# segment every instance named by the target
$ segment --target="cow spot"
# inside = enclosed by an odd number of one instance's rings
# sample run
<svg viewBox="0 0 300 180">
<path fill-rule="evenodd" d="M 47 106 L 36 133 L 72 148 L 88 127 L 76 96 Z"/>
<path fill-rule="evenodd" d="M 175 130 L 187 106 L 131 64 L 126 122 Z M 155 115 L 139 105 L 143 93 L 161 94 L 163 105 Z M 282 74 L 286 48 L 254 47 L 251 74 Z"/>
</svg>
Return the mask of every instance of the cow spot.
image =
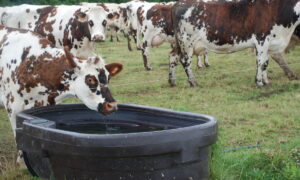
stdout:
<svg viewBox="0 0 300 180">
<path fill-rule="evenodd" d="M 138 8 L 137 13 L 137 17 L 140 24 L 141 25 L 143 25 L 144 18 L 143 15 L 144 11 L 143 7 L 145 6 L 142 6 Z"/>
<path fill-rule="evenodd" d="M 25 48 L 24 47 L 23 52 L 21 56 L 21 60 L 23 61 L 27 58 L 27 54 L 28 55 L 31 48 L 31 46 Z"/>
<path fill-rule="evenodd" d="M 97 3 L 96 5 L 101 7 L 107 12 L 109 12 L 109 10 L 105 4 L 103 3 Z"/>
<path fill-rule="evenodd" d="M 96 92 L 97 88 L 99 84 L 97 78 L 94 76 L 90 75 L 86 75 L 85 80 L 86 85 L 89 87 L 92 92 Z"/>
</svg>

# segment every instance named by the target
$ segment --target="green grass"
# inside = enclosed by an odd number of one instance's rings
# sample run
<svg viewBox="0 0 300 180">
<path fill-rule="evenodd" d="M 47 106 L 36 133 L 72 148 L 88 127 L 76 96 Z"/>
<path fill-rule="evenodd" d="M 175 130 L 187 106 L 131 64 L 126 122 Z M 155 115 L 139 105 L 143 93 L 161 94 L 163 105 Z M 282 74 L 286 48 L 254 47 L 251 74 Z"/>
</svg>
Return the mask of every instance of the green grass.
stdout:
<svg viewBox="0 0 300 180">
<path fill-rule="evenodd" d="M 209 54 L 211 67 L 199 70 L 193 65 L 194 73 L 200 86 L 195 88 L 190 88 L 185 74 L 180 64 L 177 68 L 177 87 L 168 87 L 168 53 L 170 49 L 168 44 L 152 49 L 150 58 L 154 69 L 149 72 L 144 70 L 141 56 L 139 51 L 128 52 L 125 40 L 120 43 L 106 42 L 98 46 L 98 53 L 105 57 L 107 63 L 112 62 L 121 62 L 124 66 L 123 72 L 111 80 L 110 88 L 115 98 L 120 102 L 125 103 L 138 104 L 213 115 L 218 119 L 219 125 L 218 143 L 212 147 L 211 174 L 211 179 L 222 180 L 300 180 L 300 81 L 289 81 L 275 62 L 271 60 L 268 73 L 271 85 L 262 89 L 258 89 L 254 82 L 256 64 L 254 54 L 247 50 L 231 54 Z M 26 171 L 18 170 L 15 165 L 15 146 L 10 127 L 5 111 L 0 110 L 0 179 L 31 179 Z M 294 72 L 300 75 L 300 48 L 296 48 L 293 52 L 286 56 Z M 260 147 L 251 149 L 246 148 L 224 153 L 224 149 L 258 144 Z M 77 102 L 74 98 L 65 102 Z"/>
</svg>

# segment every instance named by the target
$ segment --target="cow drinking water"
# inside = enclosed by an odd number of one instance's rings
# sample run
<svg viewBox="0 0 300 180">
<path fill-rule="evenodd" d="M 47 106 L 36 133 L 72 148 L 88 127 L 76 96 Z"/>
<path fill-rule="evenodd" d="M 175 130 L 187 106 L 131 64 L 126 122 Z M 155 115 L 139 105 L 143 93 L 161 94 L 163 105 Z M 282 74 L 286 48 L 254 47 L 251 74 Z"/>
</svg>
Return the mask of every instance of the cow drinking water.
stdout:
<svg viewBox="0 0 300 180">
<path fill-rule="evenodd" d="M 67 97 L 72 96 L 76 96 L 89 108 L 104 114 L 109 114 L 117 109 L 117 105 L 108 88 L 109 79 L 119 73 L 122 69 L 122 65 L 118 63 L 105 64 L 102 58 L 97 56 L 84 59 L 73 56 L 66 48 L 66 50 L 55 48 L 53 44 L 48 40 L 35 33 L 25 30 L 18 30 L 1 26 L 0 28 L 0 99 L 8 113 L 13 132 L 15 133 L 16 125 L 16 114 L 26 109 L 43 106 L 54 105 L 60 102 Z"/>
</svg>

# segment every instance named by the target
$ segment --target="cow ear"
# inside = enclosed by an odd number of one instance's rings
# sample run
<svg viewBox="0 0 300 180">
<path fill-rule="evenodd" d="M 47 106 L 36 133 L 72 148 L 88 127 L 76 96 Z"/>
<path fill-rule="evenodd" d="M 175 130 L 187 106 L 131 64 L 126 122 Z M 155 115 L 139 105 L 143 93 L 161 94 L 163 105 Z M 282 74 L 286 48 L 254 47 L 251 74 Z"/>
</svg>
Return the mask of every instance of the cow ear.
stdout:
<svg viewBox="0 0 300 180">
<path fill-rule="evenodd" d="M 77 12 L 75 15 L 77 20 L 81 22 L 89 21 L 88 20 L 88 18 L 86 13 L 81 12 Z"/>
<path fill-rule="evenodd" d="M 105 65 L 105 67 L 108 71 L 110 75 L 111 77 L 112 75 L 112 77 L 116 75 L 120 72 L 122 71 L 123 67 L 123 65 L 119 63 L 113 63 Z"/>
<path fill-rule="evenodd" d="M 67 46 L 65 46 L 64 49 L 67 61 L 71 66 L 73 68 L 75 68 L 77 66 L 74 60 L 74 56 L 70 51 L 69 47 Z"/>
</svg>

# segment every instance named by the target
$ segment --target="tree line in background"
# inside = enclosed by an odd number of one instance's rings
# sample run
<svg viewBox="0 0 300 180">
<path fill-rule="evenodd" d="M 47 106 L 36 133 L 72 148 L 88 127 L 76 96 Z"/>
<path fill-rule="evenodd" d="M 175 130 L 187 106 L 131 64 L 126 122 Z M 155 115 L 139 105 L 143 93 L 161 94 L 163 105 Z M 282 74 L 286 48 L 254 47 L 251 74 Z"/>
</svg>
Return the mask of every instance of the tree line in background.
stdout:
<svg viewBox="0 0 300 180">
<path fill-rule="evenodd" d="M 0 6 L 18 5 L 21 4 L 29 4 L 46 5 L 51 5 L 68 4 L 77 4 L 81 2 L 96 2 L 113 3 L 122 3 L 130 1 L 131 0 L 0 0 Z M 147 0 L 145 1 L 154 2 L 168 2 L 172 0 Z"/>
</svg>

